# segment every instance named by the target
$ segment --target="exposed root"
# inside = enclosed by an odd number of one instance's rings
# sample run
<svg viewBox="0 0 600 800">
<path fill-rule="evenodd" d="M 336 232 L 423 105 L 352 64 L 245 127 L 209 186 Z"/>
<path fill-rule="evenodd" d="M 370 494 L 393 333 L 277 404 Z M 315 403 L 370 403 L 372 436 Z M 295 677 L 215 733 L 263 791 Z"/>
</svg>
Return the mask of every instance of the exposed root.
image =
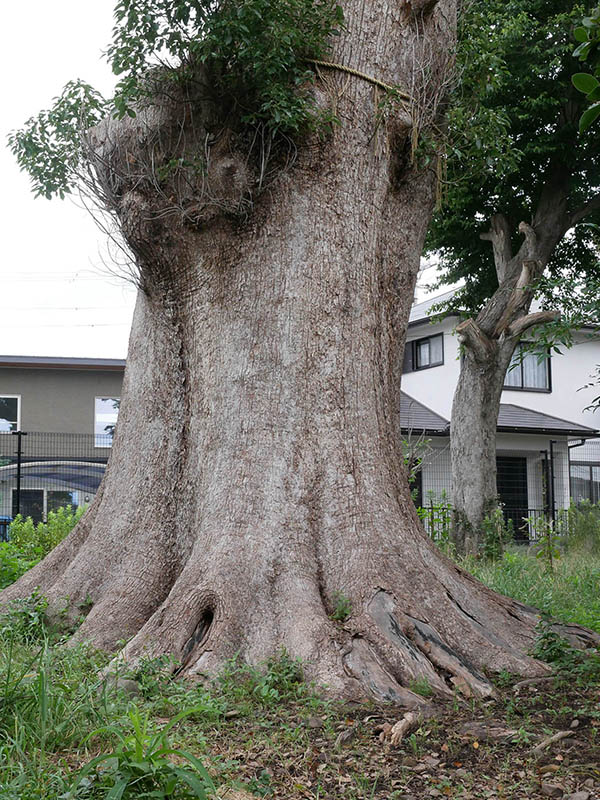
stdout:
<svg viewBox="0 0 600 800">
<path fill-rule="evenodd" d="M 393 725 L 389 734 L 389 740 L 392 745 L 395 746 L 399 745 L 405 735 L 418 727 L 419 723 L 419 716 L 412 712 L 408 712 L 403 718 Z"/>
</svg>

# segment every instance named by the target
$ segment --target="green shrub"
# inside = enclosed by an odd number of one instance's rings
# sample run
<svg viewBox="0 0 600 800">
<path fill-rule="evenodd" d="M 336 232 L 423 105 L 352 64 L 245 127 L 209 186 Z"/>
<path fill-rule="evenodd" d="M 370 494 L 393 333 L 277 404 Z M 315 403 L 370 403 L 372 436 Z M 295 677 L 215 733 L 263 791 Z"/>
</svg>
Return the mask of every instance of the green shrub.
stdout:
<svg viewBox="0 0 600 800">
<path fill-rule="evenodd" d="M 344 622 L 351 616 L 352 610 L 352 604 L 350 598 L 340 591 L 333 592 L 334 609 L 330 615 L 331 619 L 338 622 Z"/>
<path fill-rule="evenodd" d="M 416 511 L 423 524 L 425 529 L 440 548 L 447 552 L 452 548 L 450 548 L 452 529 L 452 520 L 453 508 L 449 501 L 445 490 L 440 491 L 439 498 L 435 492 L 430 490 L 427 494 L 426 502 L 423 507 L 417 507 Z"/>
<path fill-rule="evenodd" d="M 600 507 L 587 501 L 583 501 L 576 506 L 572 505 L 567 512 L 567 534 L 565 545 L 569 550 L 583 551 L 595 554 L 600 554 Z"/>
<path fill-rule="evenodd" d="M 36 525 L 30 517 L 24 518 L 18 514 L 8 528 L 10 541 L 18 551 L 21 557 L 30 561 L 37 562 L 46 556 L 55 546 L 61 542 L 74 527 L 83 515 L 85 508 L 81 507 L 74 511 L 70 505 L 48 512 L 47 522 L 41 522 Z"/>
<path fill-rule="evenodd" d="M 109 733 L 119 741 L 114 749 L 94 758 L 82 769 L 71 790 L 66 795 L 66 800 L 77 798 L 128 800 L 132 798 L 177 798 L 181 800 L 204 800 L 215 792 L 215 786 L 203 764 L 191 753 L 172 747 L 167 737 L 168 732 L 190 714 L 191 710 L 182 712 L 176 716 L 156 734 L 150 734 L 148 715 L 142 716 L 138 709 L 134 708 L 128 714 L 133 733 L 125 736 L 118 727 L 110 726 L 93 733 L 87 738 L 92 738 L 98 733 Z M 186 765 L 181 766 L 171 760 L 172 756 Z"/>
<path fill-rule="evenodd" d="M 570 681 L 595 682 L 600 679 L 600 657 L 596 651 L 588 652 L 574 648 L 554 630 L 551 619 L 544 615 L 538 624 L 536 630 L 537 634 L 534 648 L 531 653 L 534 657 L 552 664 L 558 679 Z"/>
<path fill-rule="evenodd" d="M 498 506 L 484 518 L 482 528 L 483 539 L 481 549 L 481 553 L 485 559 L 492 561 L 496 561 L 502 556 L 506 544 L 512 541 L 514 537 L 514 531 L 512 519 L 505 522 L 502 507 Z"/>
<path fill-rule="evenodd" d="M 30 559 L 24 557 L 18 547 L 13 542 L 0 542 L 0 590 L 13 583 L 40 560 L 38 558 Z"/>
<path fill-rule="evenodd" d="M 239 703 L 259 704 L 268 707 L 283 702 L 290 702 L 306 695 L 309 689 L 304 681 L 302 666 L 300 662 L 290 657 L 283 649 L 277 656 L 267 659 L 261 668 L 251 667 L 234 657 L 220 675 L 214 688 L 215 694 L 221 696 L 225 701 L 234 704 L 237 708 Z"/>
</svg>

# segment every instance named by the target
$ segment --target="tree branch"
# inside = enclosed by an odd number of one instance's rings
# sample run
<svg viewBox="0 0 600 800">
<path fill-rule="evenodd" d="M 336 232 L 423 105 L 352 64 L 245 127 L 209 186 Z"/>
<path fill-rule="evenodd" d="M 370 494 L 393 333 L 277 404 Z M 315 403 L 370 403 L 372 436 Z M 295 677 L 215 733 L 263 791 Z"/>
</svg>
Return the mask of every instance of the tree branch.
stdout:
<svg viewBox="0 0 600 800">
<path fill-rule="evenodd" d="M 476 360 L 480 362 L 487 362 L 493 349 L 493 345 L 490 339 L 481 329 L 473 319 L 467 319 L 457 326 L 456 331 L 459 342 L 472 352 Z"/>
<path fill-rule="evenodd" d="M 526 330 L 538 325 L 554 321 L 560 318 L 560 313 L 556 311 L 542 311 L 529 314 L 514 321 L 507 330 L 508 337 L 513 337 L 520 338 Z"/>
<path fill-rule="evenodd" d="M 532 226 L 523 221 L 519 223 L 518 230 L 523 235 L 524 239 L 519 251 L 519 255 L 529 260 L 533 258 L 537 250 L 538 238 L 536 233 Z"/>
<path fill-rule="evenodd" d="M 500 285 L 506 278 L 507 267 L 511 259 L 510 227 L 508 221 L 504 215 L 499 213 L 492 216 L 491 221 L 491 227 L 490 231 L 480 234 L 480 239 L 491 241 L 493 247 L 494 259 L 498 282 Z"/>
<path fill-rule="evenodd" d="M 530 289 L 532 281 L 543 267 L 542 263 L 531 259 L 527 259 L 522 262 L 521 272 L 518 279 L 514 287 L 511 292 L 501 316 L 497 323 L 492 335 L 495 339 L 505 333 L 511 324 L 514 317 L 521 310 L 528 310 L 531 297 Z M 527 237 L 531 232 L 535 236 L 531 228 L 522 222 L 518 229 L 521 230 L 521 225 L 530 230 L 525 232 Z"/>
<path fill-rule="evenodd" d="M 571 214 L 569 221 L 571 227 L 579 222 L 587 216 L 595 211 L 600 210 L 600 193 L 593 196 L 587 203 Z"/>
</svg>

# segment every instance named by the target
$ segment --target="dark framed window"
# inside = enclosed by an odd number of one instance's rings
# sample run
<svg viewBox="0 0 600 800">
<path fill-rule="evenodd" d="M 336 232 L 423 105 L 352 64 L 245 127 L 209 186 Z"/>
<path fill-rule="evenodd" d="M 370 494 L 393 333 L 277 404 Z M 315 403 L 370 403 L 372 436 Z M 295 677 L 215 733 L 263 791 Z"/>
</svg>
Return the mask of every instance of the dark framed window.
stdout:
<svg viewBox="0 0 600 800">
<path fill-rule="evenodd" d="M 8 432 L 18 430 L 20 421 L 20 396 L 12 395 L 2 395 L 0 398 L 0 432 Z"/>
<path fill-rule="evenodd" d="M 576 463 L 570 463 L 570 478 L 571 500 L 576 504 L 586 501 L 596 504 L 600 501 L 600 464 Z"/>
<path fill-rule="evenodd" d="M 550 354 L 548 353 L 540 358 L 540 354 L 527 351 L 528 343 L 519 343 L 514 353 L 504 380 L 504 389 L 527 391 L 551 392 Z"/>
<path fill-rule="evenodd" d="M 403 369 L 403 373 L 405 373 L 437 366 L 443 365 L 444 361 L 443 333 L 431 336 L 421 338 L 406 343 Z"/>
</svg>

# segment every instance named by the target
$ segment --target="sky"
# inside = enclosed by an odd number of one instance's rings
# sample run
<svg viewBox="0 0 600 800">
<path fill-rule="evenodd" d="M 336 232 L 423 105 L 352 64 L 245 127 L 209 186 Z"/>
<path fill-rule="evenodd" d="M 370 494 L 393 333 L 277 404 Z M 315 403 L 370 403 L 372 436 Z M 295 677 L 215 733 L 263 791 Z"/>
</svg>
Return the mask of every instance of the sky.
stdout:
<svg viewBox="0 0 600 800">
<path fill-rule="evenodd" d="M 110 273 L 112 262 L 106 236 L 98 229 L 87 211 L 76 200 L 33 198 L 27 174 L 21 173 L 6 144 L 6 135 L 43 108 L 47 108 L 69 80 L 80 77 L 110 95 L 115 79 L 101 54 L 111 40 L 113 0 L 94 0 L 90 4 L 77 0 L 34 0 L 26 5 L 4 2 L 1 15 L 4 33 L 0 57 L 3 79 L 0 124 L 0 174 L 2 178 L 2 290 L 0 294 L 0 354 L 125 358 L 135 294 L 134 286 Z"/>
</svg>

